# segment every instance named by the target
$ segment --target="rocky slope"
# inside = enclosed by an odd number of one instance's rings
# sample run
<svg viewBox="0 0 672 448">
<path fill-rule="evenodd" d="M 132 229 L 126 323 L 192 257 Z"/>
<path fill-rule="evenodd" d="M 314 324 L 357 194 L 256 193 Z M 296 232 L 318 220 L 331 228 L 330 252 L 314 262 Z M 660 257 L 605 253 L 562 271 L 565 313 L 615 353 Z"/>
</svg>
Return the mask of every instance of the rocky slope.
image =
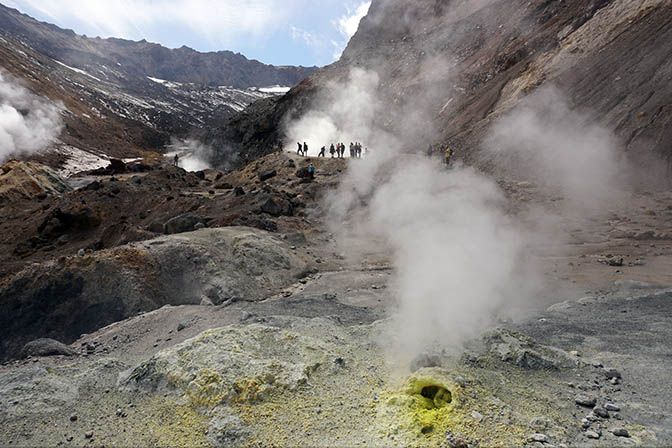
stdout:
<svg viewBox="0 0 672 448">
<path fill-rule="evenodd" d="M 339 61 L 311 76 L 281 99 L 259 103 L 233 119 L 223 138 L 263 153 L 270 142 L 286 134 L 286 119 L 306 112 L 330 82 L 345 80 L 353 66 L 375 71 L 381 79 L 377 95 L 386 106 L 375 116 L 375 122 L 404 142 L 408 148 L 425 148 L 428 143 L 451 144 L 464 159 L 474 159 L 488 124 L 530 94 L 545 86 L 557 86 L 568 99 L 570 108 L 587 112 L 595 120 L 616 134 L 630 153 L 642 156 L 655 152 L 667 155 L 672 142 L 669 123 L 672 117 L 672 93 L 669 80 L 672 75 L 671 50 L 667 43 L 672 37 L 672 4 L 663 0 L 633 2 L 625 0 L 603 0 L 588 2 L 580 0 L 446 1 L 424 0 L 412 2 L 374 0 L 370 10 Z M 423 112 L 421 123 L 410 123 L 420 104 Z"/>
</svg>

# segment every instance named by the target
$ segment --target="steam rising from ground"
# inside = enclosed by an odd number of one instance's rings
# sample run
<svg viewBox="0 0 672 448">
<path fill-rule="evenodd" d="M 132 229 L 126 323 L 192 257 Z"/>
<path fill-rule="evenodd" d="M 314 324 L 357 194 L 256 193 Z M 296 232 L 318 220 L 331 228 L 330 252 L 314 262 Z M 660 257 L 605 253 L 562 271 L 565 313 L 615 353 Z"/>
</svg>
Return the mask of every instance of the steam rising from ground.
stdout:
<svg viewBox="0 0 672 448">
<path fill-rule="evenodd" d="M 326 145 L 328 150 L 330 144 L 340 142 L 347 144 L 355 141 L 368 142 L 372 131 L 373 120 L 376 112 L 379 108 L 376 92 L 379 82 L 378 75 L 374 72 L 357 69 L 352 69 L 348 82 L 342 84 L 334 82 L 329 83 L 324 92 L 324 97 L 320 98 L 319 105 L 296 121 L 290 121 L 285 132 L 287 136 L 287 145 L 289 149 L 298 142 L 306 142 L 309 146 L 309 155 L 316 156 L 322 146 Z"/>
<path fill-rule="evenodd" d="M 500 309 L 528 292 L 534 276 L 524 269 L 525 238 L 513 219 L 505 214 L 505 198 L 494 182 L 470 168 L 459 166 L 447 171 L 438 158 L 409 154 L 400 139 L 374 126 L 372 118 L 379 110 L 380 104 L 377 100 L 378 75 L 357 69 L 352 72 L 345 86 L 331 85 L 327 105 L 308 114 L 290 128 L 312 133 L 338 139 L 338 133 L 361 136 L 372 149 L 371 157 L 352 162 L 340 188 L 326 197 L 330 223 L 340 223 L 334 229 L 346 253 L 354 254 L 380 244 L 392 254 L 395 278 L 391 292 L 398 301 L 397 326 L 401 346 L 393 347 L 407 359 L 429 347 L 447 346 L 456 347 L 485 328 Z M 421 117 L 426 113 L 419 109 L 409 116 Z"/>
<path fill-rule="evenodd" d="M 197 140 L 192 139 L 182 140 L 173 139 L 171 146 L 175 150 L 167 154 L 169 158 L 174 157 L 176 153 L 179 157 L 179 166 L 187 171 L 192 172 L 200 171 L 211 168 L 211 163 L 214 153 L 213 149 L 209 146 L 204 144 Z"/>
<path fill-rule="evenodd" d="M 347 81 L 340 85 L 333 83 L 313 110 L 288 126 L 288 135 L 295 139 L 305 136 L 314 149 L 328 141 L 362 139 L 372 150 L 370 157 L 352 162 L 339 188 L 327 195 L 328 221 L 346 253 L 352 256 L 383 248 L 391 254 L 395 274 L 390 293 L 397 300 L 395 356 L 403 362 L 428 349 L 459 349 L 462 343 L 486 329 L 497 315 L 534 300 L 542 279 L 528 255 L 530 246 L 543 239 L 554 239 L 553 232 L 529 228 L 520 217 L 509 215 L 505 195 L 494 181 L 472 168 L 458 165 L 446 170 L 439 160 L 412 153 L 418 148 L 407 147 L 403 141 L 417 141 L 416 128 L 410 140 L 404 135 L 392 135 L 374 124 L 374 118 L 383 106 L 378 95 L 379 78 L 375 72 L 353 69 Z M 568 203 L 579 205 L 578 210 L 596 206 L 610 193 L 621 167 L 615 156 L 616 142 L 609 132 L 573 112 L 557 90 L 545 90 L 533 96 L 494 125 L 485 146 L 511 174 L 540 182 L 564 192 Z M 413 121 L 429 115 L 421 101 L 405 105 L 405 112 Z"/>
<path fill-rule="evenodd" d="M 0 70 L 0 163 L 13 156 L 33 153 L 44 149 L 60 134 L 62 127 L 60 112 L 61 108 L 56 105 L 36 96 L 10 79 L 8 75 Z"/>
<path fill-rule="evenodd" d="M 588 114 L 572 110 L 562 93 L 554 87 L 546 87 L 534 93 L 496 123 L 492 128 L 484 146 L 495 156 L 496 167 L 509 175 L 530 181 L 564 198 L 567 211 L 585 214 L 607 208 L 608 204 L 617 199 L 627 187 L 627 172 L 618 141 L 609 130 L 597 124 Z"/>
</svg>

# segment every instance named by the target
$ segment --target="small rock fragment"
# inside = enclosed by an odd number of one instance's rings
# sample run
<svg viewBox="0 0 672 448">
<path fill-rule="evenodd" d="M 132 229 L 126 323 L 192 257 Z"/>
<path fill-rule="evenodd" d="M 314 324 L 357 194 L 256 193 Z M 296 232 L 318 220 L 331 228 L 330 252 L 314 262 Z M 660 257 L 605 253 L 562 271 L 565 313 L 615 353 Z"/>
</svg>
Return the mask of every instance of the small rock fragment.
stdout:
<svg viewBox="0 0 672 448">
<path fill-rule="evenodd" d="M 479 413 L 480 412 L 474 410 L 473 412 L 472 410 L 471 416 L 479 423 L 483 421 L 483 415 Z"/>
<path fill-rule="evenodd" d="M 593 409 L 593 413 L 599 417 L 602 418 L 606 419 L 609 418 L 609 413 L 605 408 L 597 406 Z"/>
<path fill-rule="evenodd" d="M 626 438 L 630 437 L 628 430 L 622 427 L 619 427 L 611 429 L 612 434 L 613 434 L 618 437 L 626 437 Z"/>
<path fill-rule="evenodd" d="M 606 403 L 604 407 L 607 411 L 615 412 L 619 412 L 620 411 L 620 407 L 612 403 Z"/>
<path fill-rule="evenodd" d="M 617 370 L 612 368 L 605 368 L 603 373 L 610 380 L 614 378 L 621 379 L 622 377 L 621 373 Z"/>
<path fill-rule="evenodd" d="M 587 430 L 585 434 L 589 439 L 596 439 L 596 440 L 600 438 L 600 435 L 596 432 L 591 430 Z"/>
<path fill-rule="evenodd" d="M 546 417 L 536 417 L 531 420 L 531 424 L 533 428 L 537 431 L 541 431 L 545 430 L 550 427 L 552 423 L 550 419 Z"/>
<path fill-rule="evenodd" d="M 536 433 L 529 436 L 529 440 L 537 442 L 544 443 L 548 441 L 548 436 L 544 434 L 540 433 Z"/>
<path fill-rule="evenodd" d="M 469 381 L 462 377 L 458 376 L 459 377 L 455 377 L 455 383 L 461 387 L 463 388 L 466 387 L 469 382 Z"/>
<path fill-rule="evenodd" d="M 70 421 L 74 422 L 78 420 L 78 416 L 76 414 L 72 414 L 70 417 Z"/>
<path fill-rule="evenodd" d="M 595 407 L 596 403 L 597 402 L 596 397 L 590 395 L 580 394 L 575 397 L 575 401 L 578 405 L 591 408 Z"/>
<path fill-rule="evenodd" d="M 85 438 L 90 439 L 93 437 L 93 431 L 88 431 L 84 434 Z"/>
</svg>

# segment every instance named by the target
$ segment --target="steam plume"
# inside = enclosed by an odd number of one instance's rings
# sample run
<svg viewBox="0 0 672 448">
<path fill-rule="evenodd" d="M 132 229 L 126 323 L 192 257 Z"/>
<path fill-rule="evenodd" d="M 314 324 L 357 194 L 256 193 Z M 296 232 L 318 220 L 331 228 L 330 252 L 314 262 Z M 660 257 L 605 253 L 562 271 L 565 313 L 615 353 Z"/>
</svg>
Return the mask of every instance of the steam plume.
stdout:
<svg viewBox="0 0 672 448">
<path fill-rule="evenodd" d="M 471 168 L 459 166 L 447 171 L 438 160 L 408 153 L 411 148 L 403 145 L 408 139 L 394 135 L 376 126 L 373 119 L 380 111 L 381 103 L 378 99 L 378 74 L 355 68 L 344 85 L 332 84 L 325 96 L 328 100 L 290 126 L 290 130 L 338 140 L 338 135 L 359 136 L 371 147 L 371 156 L 361 161 L 353 161 L 338 190 L 327 195 L 328 221 L 340 224 L 333 229 L 347 253 L 353 254 L 374 244 L 382 244 L 391 253 L 395 276 L 391 291 L 398 303 L 396 324 L 402 345 L 394 348 L 410 357 L 428 347 L 448 346 L 456 347 L 486 327 L 498 310 L 527 292 L 534 277 L 524 269 L 525 238 L 513 219 L 505 214 L 504 197 L 495 183 Z M 418 103 L 413 110 L 406 104 L 408 115 L 415 123 L 428 113 Z"/>
<path fill-rule="evenodd" d="M 600 125 L 588 114 L 571 109 L 564 95 L 556 88 L 549 86 L 535 92 L 495 123 L 483 145 L 495 157 L 496 167 L 510 176 L 530 181 L 552 193 L 563 197 L 566 206 L 564 212 L 570 211 L 584 215 L 606 209 L 608 204 L 619 198 L 628 187 L 626 165 L 621 146 L 611 131 Z"/>
<path fill-rule="evenodd" d="M 310 135 L 310 142 L 360 138 L 371 148 L 370 157 L 352 162 L 338 189 L 329 193 L 325 199 L 329 223 L 338 223 L 332 228 L 345 252 L 355 257 L 362 252 L 384 248 L 391 256 L 395 275 L 390 290 L 397 303 L 396 316 L 397 343 L 393 348 L 398 359 L 404 361 L 428 349 L 459 349 L 462 343 L 486 329 L 498 314 L 520 308 L 536 299 L 541 283 L 541 276 L 528 254 L 536 242 L 555 240 L 554 230 L 528 226 L 525 217 L 509 215 L 505 194 L 492 179 L 472 168 L 458 165 L 448 170 L 438 160 L 415 154 L 409 143 L 419 139 L 417 125 L 430 116 L 430 95 L 404 105 L 404 112 L 412 126 L 400 126 L 395 135 L 377 125 L 374 118 L 382 112 L 383 102 L 379 95 L 379 76 L 374 72 L 354 68 L 344 83 L 332 83 L 313 110 L 288 126 L 288 136 Z M 524 179 L 535 179 L 552 190 L 562 191 L 575 211 L 595 211 L 613 191 L 622 168 L 617 156 L 618 142 L 608 130 L 593 123 L 589 116 L 572 111 L 558 90 L 546 89 L 535 94 L 495 123 L 484 146 L 509 175 Z M 538 215 L 542 222 L 551 217 Z"/>
<path fill-rule="evenodd" d="M 11 157 L 33 153 L 44 149 L 60 134 L 62 127 L 60 113 L 61 107 L 47 101 L 33 94 L 26 89 L 10 79 L 8 75 L 0 70 L 0 163 Z"/>
</svg>

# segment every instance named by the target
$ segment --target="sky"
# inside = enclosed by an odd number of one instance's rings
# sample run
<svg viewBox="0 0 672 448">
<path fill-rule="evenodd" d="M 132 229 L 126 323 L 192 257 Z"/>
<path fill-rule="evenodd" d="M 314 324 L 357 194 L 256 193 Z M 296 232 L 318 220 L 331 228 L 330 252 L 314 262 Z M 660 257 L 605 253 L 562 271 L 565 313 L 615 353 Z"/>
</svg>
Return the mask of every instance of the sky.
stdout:
<svg viewBox="0 0 672 448">
<path fill-rule="evenodd" d="M 324 66 L 338 59 L 350 38 L 356 31 L 360 20 L 368 11 L 371 2 L 366 0 L 113 0 L 0 0 L 4 4 L 36 18 L 90 37 L 118 37 L 137 41 L 144 39 L 172 48 L 177 48 L 185 45 L 199 51 L 211 51 L 228 50 L 241 53 L 248 58 L 275 65 Z"/>
</svg>

